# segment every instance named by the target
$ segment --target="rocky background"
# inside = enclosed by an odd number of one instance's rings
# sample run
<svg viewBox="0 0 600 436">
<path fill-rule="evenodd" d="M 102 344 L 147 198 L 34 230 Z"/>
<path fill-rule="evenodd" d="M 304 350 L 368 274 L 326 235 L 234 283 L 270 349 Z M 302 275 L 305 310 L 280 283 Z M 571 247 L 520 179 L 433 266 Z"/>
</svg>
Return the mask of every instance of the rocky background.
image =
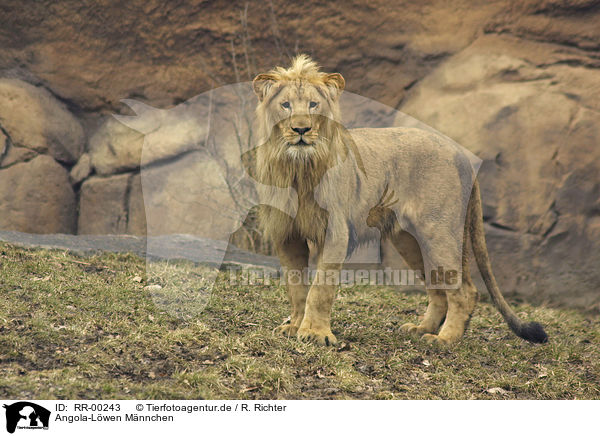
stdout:
<svg viewBox="0 0 600 436">
<path fill-rule="evenodd" d="M 111 113 L 133 113 L 119 101 L 129 97 L 166 110 L 212 88 L 251 79 L 257 73 L 286 62 L 295 52 L 309 53 L 329 71 L 340 71 L 346 79 L 347 90 L 401 110 L 445 133 L 485 161 L 480 172 L 489 246 L 494 267 L 503 291 L 539 303 L 561 304 L 600 310 L 600 4 L 599 0 L 394 1 L 305 2 L 301 5 L 276 0 L 239 2 L 216 1 L 164 2 L 148 0 L 125 2 L 65 0 L 54 1 L 0 0 L 0 153 L 0 229 L 36 233 L 113 234 L 146 234 L 146 224 L 140 178 L 142 135 L 113 120 Z M 202 139 L 185 137 L 146 162 L 158 173 L 203 150 Z M 214 169 L 207 164 L 193 173 L 209 176 Z M 199 224 L 181 221 L 180 234 Z M 220 223 L 199 220 L 207 232 Z M 172 206 L 174 216 L 184 216 L 188 211 Z"/>
</svg>

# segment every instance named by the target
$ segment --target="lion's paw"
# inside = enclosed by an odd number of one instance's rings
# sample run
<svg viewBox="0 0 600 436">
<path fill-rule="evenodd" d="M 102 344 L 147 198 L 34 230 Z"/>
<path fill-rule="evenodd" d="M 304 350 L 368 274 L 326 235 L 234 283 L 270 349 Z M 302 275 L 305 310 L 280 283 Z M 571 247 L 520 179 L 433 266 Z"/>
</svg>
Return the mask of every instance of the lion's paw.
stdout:
<svg viewBox="0 0 600 436">
<path fill-rule="evenodd" d="M 313 342 L 320 345 L 331 346 L 337 345 L 337 340 L 334 334 L 328 329 L 310 329 L 301 327 L 297 333 L 298 339 L 304 342 Z"/>
<path fill-rule="evenodd" d="M 400 330 L 407 333 L 415 335 L 423 335 L 431 332 L 424 328 L 424 327 L 410 323 L 406 323 L 400 327 Z"/>
<path fill-rule="evenodd" d="M 293 325 L 288 321 L 279 326 L 274 329 L 274 334 L 279 335 L 283 335 L 289 337 L 297 335 L 298 327 L 299 326 Z"/>
<path fill-rule="evenodd" d="M 424 334 L 421 338 L 430 344 L 440 344 L 445 345 L 451 343 L 452 341 L 447 340 L 442 337 L 438 335 L 432 334 Z"/>
</svg>

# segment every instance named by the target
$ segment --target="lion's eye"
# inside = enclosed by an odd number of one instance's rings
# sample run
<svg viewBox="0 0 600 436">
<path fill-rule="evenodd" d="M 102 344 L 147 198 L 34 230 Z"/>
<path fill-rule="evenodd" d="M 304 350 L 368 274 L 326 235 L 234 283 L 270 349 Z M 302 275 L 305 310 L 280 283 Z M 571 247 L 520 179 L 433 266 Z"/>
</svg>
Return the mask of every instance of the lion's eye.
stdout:
<svg viewBox="0 0 600 436">
<path fill-rule="evenodd" d="M 286 101 L 287 102 L 284 102 L 280 105 L 285 109 L 289 109 L 291 107 L 290 103 Z"/>
<path fill-rule="evenodd" d="M 314 101 L 311 101 L 309 104 L 309 108 L 316 108 L 318 105 L 318 103 Z"/>
</svg>

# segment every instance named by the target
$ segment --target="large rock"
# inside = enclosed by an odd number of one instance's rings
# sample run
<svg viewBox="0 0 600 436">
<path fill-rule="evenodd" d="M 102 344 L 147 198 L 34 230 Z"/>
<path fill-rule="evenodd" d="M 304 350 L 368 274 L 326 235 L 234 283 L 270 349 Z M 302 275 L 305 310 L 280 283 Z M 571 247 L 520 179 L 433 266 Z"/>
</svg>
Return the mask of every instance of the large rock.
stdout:
<svg viewBox="0 0 600 436">
<path fill-rule="evenodd" d="M 213 159 L 203 152 L 193 152 L 168 164 L 145 169 L 141 177 L 149 235 L 156 235 L 177 233 L 194 235 L 222 241 L 227 241 L 232 233 L 238 228 L 245 216 L 240 217 L 240 209 L 233 199 L 221 168 Z"/>
<path fill-rule="evenodd" d="M 57 160 L 68 163 L 76 162 L 83 150 L 85 139 L 83 128 L 74 116 L 47 90 L 16 79 L 0 79 L 0 126 L 9 137 L 12 146 L 19 150 L 20 159 L 31 158 L 31 152 L 49 154 Z M 18 158 L 13 157 L 13 161 L 18 161 Z"/>
<path fill-rule="evenodd" d="M 97 173 L 104 175 L 137 168 L 159 161 L 172 158 L 186 152 L 203 147 L 207 134 L 207 112 L 209 105 L 206 95 L 179 105 L 169 110 L 154 108 L 133 100 L 126 101 L 136 112 L 136 116 L 122 116 L 119 121 L 113 117 L 108 118 L 90 139 L 90 151 L 91 163 Z"/>
<path fill-rule="evenodd" d="M 125 170 L 129 170 L 139 168 L 141 159 L 142 148 L 144 140 L 143 134 L 135 131 L 122 124 L 110 116 L 100 127 L 89 140 L 89 147 L 90 161 L 92 166 L 98 174 L 106 175 Z"/>
<path fill-rule="evenodd" d="M 102 177 L 93 177 L 85 181 L 81 186 L 79 219 L 78 230 L 79 234 L 123 234 L 127 232 L 128 207 L 127 200 L 129 180 L 131 176 L 127 173 L 106 178 Z"/>
<path fill-rule="evenodd" d="M 80 204 L 78 234 L 125 234 L 146 235 L 146 224 L 144 206 L 141 187 L 141 179 L 139 174 L 120 174 L 107 177 L 94 176 L 88 179 L 82 184 L 80 194 Z"/>
<path fill-rule="evenodd" d="M 34 233 L 74 233 L 76 229 L 76 206 L 75 195 L 70 185 L 67 171 L 49 156 L 42 155 L 24 163 L 18 163 L 8 168 L 0 170 L 0 229 Z"/>
<path fill-rule="evenodd" d="M 11 166 L 16 163 L 28 161 L 38 155 L 35 151 L 27 148 L 21 147 L 17 147 L 10 143 L 10 141 L 7 141 L 7 147 L 4 156 L 0 158 L 0 168 L 5 168 Z"/>
<path fill-rule="evenodd" d="M 507 8 L 493 18 L 485 27 L 485 32 L 508 33 L 529 39 L 540 41 L 553 42 L 592 51 L 600 50 L 600 4 L 595 0 L 531 0 L 526 2 L 519 2 L 518 7 Z"/>
<path fill-rule="evenodd" d="M 539 301 L 561 301 L 587 307 L 600 304 L 597 284 L 600 280 L 600 238 L 598 229 L 600 212 L 600 112 L 595 108 L 599 103 L 589 96 L 596 93 L 600 77 L 600 70 L 565 66 L 560 57 L 569 57 L 548 44 L 518 43 L 515 39 L 486 36 L 451 58 L 423 80 L 407 100 L 401 109 L 451 137 L 484 160 L 479 173 L 486 221 L 497 230 L 488 237 L 495 269 L 504 290 L 530 296 Z M 553 61 L 548 64 L 536 64 L 540 58 Z"/>
<path fill-rule="evenodd" d="M 46 3 L 35 2 L 25 9 L 18 0 L 5 0 L 6 8 L 0 9 L 0 18 L 5 30 L 0 36 L 0 70 L 9 69 L 20 75 L 31 74 L 48 84 L 56 94 L 89 111 L 118 109 L 121 98 L 136 95 L 163 108 L 223 84 L 252 80 L 253 76 L 283 62 L 296 51 L 311 52 L 328 70 L 341 69 L 345 75 L 351 90 L 394 106 L 398 104 L 405 90 L 445 56 L 467 45 L 489 18 L 508 8 L 509 0 L 480 1 L 474 8 L 470 1 L 460 0 L 451 3 L 439 0 L 427 3 L 403 3 L 401 7 L 391 7 L 388 0 L 376 0 L 350 7 L 340 2 L 307 2 L 299 15 L 297 4 L 278 1 L 271 10 L 263 1 L 253 0 L 240 5 L 233 2 L 200 3 L 189 7 L 166 6 L 160 0 L 147 0 L 125 15 L 119 2 L 80 10 L 67 1 L 52 2 L 51 11 Z M 318 31 L 306 32 L 317 25 Z"/>
</svg>

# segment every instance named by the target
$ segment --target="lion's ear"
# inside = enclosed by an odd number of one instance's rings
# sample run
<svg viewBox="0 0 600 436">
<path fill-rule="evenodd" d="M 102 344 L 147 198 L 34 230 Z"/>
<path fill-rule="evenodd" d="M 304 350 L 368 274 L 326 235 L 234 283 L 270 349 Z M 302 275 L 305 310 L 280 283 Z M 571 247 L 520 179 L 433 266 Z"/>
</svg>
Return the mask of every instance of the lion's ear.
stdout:
<svg viewBox="0 0 600 436">
<path fill-rule="evenodd" d="M 327 86 L 333 87 L 337 90 L 338 96 L 344 90 L 345 84 L 345 80 L 341 74 L 337 73 L 332 73 L 327 75 L 325 82 Z"/>
<path fill-rule="evenodd" d="M 266 73 L 264 73 L 256 76 L 253 81 L 253 89 L 259 100 L 262 102 L 265 96 L 270 88 L 274 83 L 276 79 L 274 75 Z"/>
</svg>

